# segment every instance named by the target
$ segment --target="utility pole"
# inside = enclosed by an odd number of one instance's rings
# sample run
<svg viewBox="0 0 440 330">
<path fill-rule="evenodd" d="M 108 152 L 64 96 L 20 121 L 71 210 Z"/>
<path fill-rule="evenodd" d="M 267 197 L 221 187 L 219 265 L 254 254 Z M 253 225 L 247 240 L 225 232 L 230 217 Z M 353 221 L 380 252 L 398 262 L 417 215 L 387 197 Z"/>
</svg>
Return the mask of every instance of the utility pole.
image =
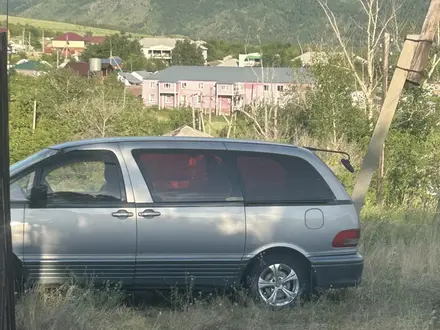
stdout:
<svg viewBox="0 0 440 330">
<path fill-rule="evenodd" d="M 388 76 L 389 68 L 389 62 L 390 46 L 391 38 L 389 33 L 385 32 L 384 34 L 383 49 L 383 80 L 382 87 L 383 91 L 382 94 L 382 104 L 384 103 L 388 89 L 388 84 L 389 74 Z M 382 150 L 379 161 L 379 166 L 377 176 L 377 189 L 376 202 L 378 205 L 382 204 L 383 200 L 384 162 L 385 164 L 385 142 L 382 148 Z"/>
<path fill-rule="evenodd" d="M 34 133 L 36 128 L 37 112 L 37 100 L 34 100 L 33 107 L 33 133 Z"/>
<path fill-rule="evenodd" d="M 437 29 L 439 25 L 440 21 L 440 0 L 431 0 L 430 8 L 429 6 L 428 13 L 425 19 L 420 36 L 420 42 L 418 43 L 414 58 L 411 64 L 411 72 L 409 72 L 407 80 L 411 83 L 419 86 L 423 78 L 423 72 L 426 68 L 429 62 L 429 55 L 432 43 L 435 37 Z"/>
<path fill-rule="evenodd" d="M 42 52 L 44 55 L 45 51 L 45 42 L 44 33 L 44 29 L 42 32 L 42 38 L 41 42 L 42 46 Z"/>
<path fill-rule="evenodd" d="M 29 32 L 28 39 L 28 51 L 30 52 L 32 48 L 31 43 L 31 32 Z"/>
<path fill-rule="evenodd" d="M 432 0 L 420 35 L 411 35 L 407 36 L 388 90 L 366 154 L 359 174 L 356 181 L 352 196 L 358 215 L 359 215 L 364 204 L 374 171 L 376 170 L 383 147 L 402 92 L 406 81 L 410 81 L 411 83 L 420 84 L 422 77 L 422 72 L 426 69 L 427 63 L 427 58 L 425 59 L 429 54 L 430 48 L 435 36 L 435 32 L 439 24 L 440 18 L 440 0 Z M 410 73 L 416 73 L 412 77 L 408 77 Z"/>
<path fill-rule="evenodd" d="M 7 63 L 7 33 L 0 33 L 0 329 L 11 330 L 15 330 L 15 307 L 13 258 L 11 234 L 10 219 L 10 198 L 9 175 L 9 138 L 8 109 L 9 101 L 8 86 Z"/>
<path fill-rule="evenodd" d="M 192 123 L 193 129 L 196 129 L 196 114 L 194 105 L 195 101 L 194 103 L 194 97 L 198 94 L 192 94 L 191 96 L 192 100 L 191 104 L 192 114 Z"/>
<path fill-rule="evenodd" d="M 65 51 L 64 62 L 67 62 L 68 57 L 68 53 L 70 53 L 69 46 L 68 34 L 66 34 L 66 47 Z"/>
<path fill-rule="evenodd" d="M 199 120 L 200 120 L 199 126 L 201 131 L 204 133 L 205 133 L 205 126 L 204 117 L 204 113 L 200 112 Z"/>
</svg>

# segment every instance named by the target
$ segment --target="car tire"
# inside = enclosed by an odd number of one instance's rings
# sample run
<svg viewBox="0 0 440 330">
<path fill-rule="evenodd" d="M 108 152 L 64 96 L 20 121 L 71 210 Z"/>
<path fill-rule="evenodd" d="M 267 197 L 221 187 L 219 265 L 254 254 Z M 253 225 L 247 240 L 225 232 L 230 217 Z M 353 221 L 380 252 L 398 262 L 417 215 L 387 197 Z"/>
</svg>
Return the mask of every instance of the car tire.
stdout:
<svg viewBox="0 0 440 330">
<path fill-rule="evenodd" d="M 269 254 L 258 256 L 251 268 L 246 283 L 251 295 L 255 302 L 262 303 L 271 308 L 278 309 L 288 307 L 294 307 L 299 301 L 302 294 L 307 295 L 310 285 L 310 266 L 303 260 L 293 255 L 285 254 Z"/>
</svg>

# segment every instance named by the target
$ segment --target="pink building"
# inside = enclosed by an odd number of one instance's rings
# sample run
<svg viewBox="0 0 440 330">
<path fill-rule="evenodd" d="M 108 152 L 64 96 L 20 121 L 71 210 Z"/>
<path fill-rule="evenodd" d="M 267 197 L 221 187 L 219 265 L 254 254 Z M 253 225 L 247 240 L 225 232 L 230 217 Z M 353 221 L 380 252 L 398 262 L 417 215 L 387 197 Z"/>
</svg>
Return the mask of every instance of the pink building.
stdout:
<svg viewBox="0 0 440 330">
<path fill-rule="evenodd" d="M 281 68 L 222 67 L 196 66 L 172 66 L 155 74 L 144 76 L 142 91 L 142 97 L 146 106 L 156 106 L 163 108 L 193 107 L 206 111 L 210 110 L 218 114 L 229 114 L 234 109 L 249 105 L 267 102 L 283 102 L 284 92 L 292 86 L 296 86 L 302 88 L 312 85 L 313 81 L 308 73 L 303 69 Z"/>
</svg>

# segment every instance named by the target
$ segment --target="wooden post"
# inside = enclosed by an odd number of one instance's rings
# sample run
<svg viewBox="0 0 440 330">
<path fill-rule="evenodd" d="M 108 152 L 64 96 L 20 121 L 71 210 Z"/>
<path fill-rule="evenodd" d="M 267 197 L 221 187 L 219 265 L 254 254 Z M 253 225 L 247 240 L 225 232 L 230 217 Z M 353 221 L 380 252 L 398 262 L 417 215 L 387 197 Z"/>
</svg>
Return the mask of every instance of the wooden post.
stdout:
<svg viewBox="0 0 440 330">
<path fill-rule="evenodd" d="M 216 87 L 212 87 L 211 89 L 210 87 L 209 105 L 208 122 L 208 134 L 211 135 L 211 131 L 212 117 L 212 107 L 213 93 L 213 89 Z"/>
<path fill-rule="evenodd" d="M 212 108 L 211 106 L 209 110 L 208 125 L 208 134 L 211 135 L 211 131 L 212 119 Z"/>
<path fill-rule="evenodd" d="M 382 149 L 401 95 L 402 91 L 404 87 L 419 38 L 418 35 L 407 36 L 401 53 L 388 91 L 386 96 L 366 154 L 359 174 L 356 181 L 352 196 L 358 215 L 363 207 L 368 189 L 370 185 L 373 174 L 377 167 Z"/>
<path fill-rule="evenodd" d="M 202 132 L 204 133 L 206 132 L 204 118 L 204 114 L 202 113 L 200 113 L 200 117 L 201 127 Z"/>
<path fill-rule="evenodd" d="M 436 31 L 439 25 L 440 21 L 440 0 L 432 0 L 426 17 L 424 22 L 420 36 L 420 41 L 417 46 L 414 58 L 411 64 L 411 71 L 408 75 L 407 80 L 412 83 L 419 86 L 423 78 L 423 72 L 426 68 L 428 64 L 429 60 L 429 55 L 432 43 L 435 37 Z"/>
<path fill-rule="evenodd" d="M 33 132 L 35 132 L 36 127 L 37 111 L 36 112 L 37 108 L 37 102 L 38 101 L 34 100 L 33 109 Z"/>
<path fill-rule="evenodd" d="M 382 87 L 383 91 L 382 96 L 382 104 L 384 103 L 388 88 L 389 57 L 390 49 L 390 43 L 391 39 L 390 34 L 386 32 L 384 35 L 383 50 L 383 83 Z M 383 186 L 385 155 L 385 144 L 384 142 L 382 150 L 379 161 L 379 166 L 377 176 L 377 182 L 376 203 L 379 205 L 383 203 Z"/>
</svg>

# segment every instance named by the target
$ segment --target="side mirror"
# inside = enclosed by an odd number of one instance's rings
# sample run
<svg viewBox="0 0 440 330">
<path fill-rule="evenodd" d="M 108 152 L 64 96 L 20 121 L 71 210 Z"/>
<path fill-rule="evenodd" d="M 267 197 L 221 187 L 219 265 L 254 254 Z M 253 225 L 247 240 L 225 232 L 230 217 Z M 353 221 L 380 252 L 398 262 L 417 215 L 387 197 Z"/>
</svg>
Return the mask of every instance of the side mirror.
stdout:
<svg viewBox="0 0 440 330">
<path fill-rule="evenodd" d="M 47 203 L 47 194 L 48 190 L 47 186 L 43 185 L 36 185 L 38 186 L 34 186 L 31 190 L 30 199 L 30 208 L 42 208 L 46 207 Z"/>
<path fill-rule="evenodd" d="M 341 162 L 343 165 L 349 172 L 354 173 L 355 171 L 352 165 L 351 164 L 349 159 L 341 159 Z"/>
</svg>

